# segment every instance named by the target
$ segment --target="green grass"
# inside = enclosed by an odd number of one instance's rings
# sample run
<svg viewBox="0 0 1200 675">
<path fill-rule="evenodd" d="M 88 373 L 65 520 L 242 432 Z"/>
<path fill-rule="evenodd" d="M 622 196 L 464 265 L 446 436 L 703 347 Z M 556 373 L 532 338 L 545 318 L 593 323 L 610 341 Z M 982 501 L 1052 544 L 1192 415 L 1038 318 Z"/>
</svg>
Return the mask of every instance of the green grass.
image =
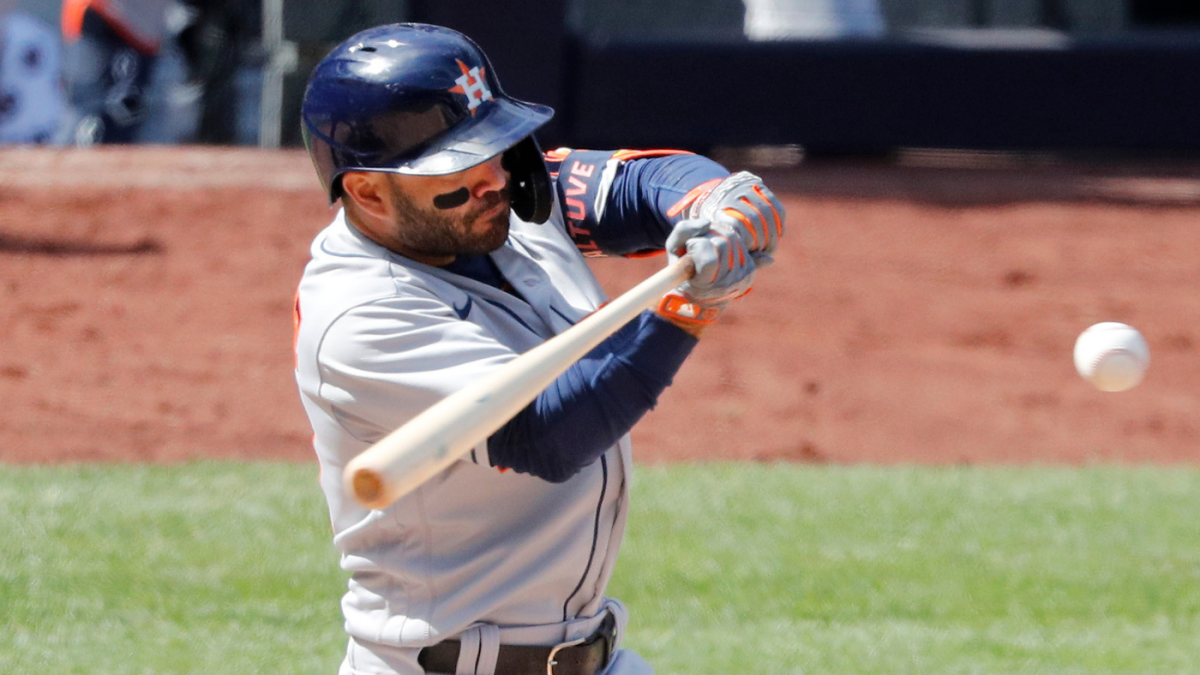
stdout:
<svg viewBox="0 0 1200 675">
<path fill-rule="evenodd" d="M 613 593 L 626 599 L 636 617 L 630 642 L 664 673 L 739 673 L 752 663 L 754 673 L 1175 673 L 1193 671 L 1200 658 L 1200 473 L 1193 469 L 1109 468 L 812 468 L 747 466 L 693 467 L 643 470 L 638 475 L 634 527 Z"/>
<path fill-rule="evenodd" d="M 1171 673 L 1192 671 L 1200 660 L 1200 470 L 1192 468 L 929 468 L 817 467 L 713 464 L 639 468 L 626 546 L 610 591 L 630 605 L 634 617 L 627 641 L 663 674 L 822 673 Z M 345 643 L 337 602 L 344 586 L 312 466 L 207 462 L 174 467 L 114 466 L 0 467 L 0 673 L 206 673 L 335 673 Z"/>
<path fill-rule="evenodd" d="M 313 467 L 263 464 L 201 463 L 181 467 L 101 466 L 54 468 L 1 467 L 0 474 L 0 647 L 0 674 L 62 673 L 132 675 L 147 673 L 334 673 L 345 644 L 338 619 L 338 601 L 343 583 Z"/>
</svg>

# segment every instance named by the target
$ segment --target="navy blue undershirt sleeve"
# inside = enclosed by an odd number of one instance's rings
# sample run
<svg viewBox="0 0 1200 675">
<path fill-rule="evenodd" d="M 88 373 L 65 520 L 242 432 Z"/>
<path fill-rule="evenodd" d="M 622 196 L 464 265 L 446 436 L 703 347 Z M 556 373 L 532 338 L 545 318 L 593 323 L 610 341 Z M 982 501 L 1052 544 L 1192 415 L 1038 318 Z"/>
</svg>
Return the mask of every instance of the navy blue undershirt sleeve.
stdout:
<svg viewBox="0 0 1200 675">
<path fill-rule="evenodd" d="M 696 338 L 652 312 L 646 311 L 599 345 L 561 375 L 528 406 L 489 438 L 488 451 L 493 465 L 533 475 L 551 482 L 563 482 L 597 460 L 605 451 L 627 433 L 642 416 L 654 407 L 658 399 L 697 342 Z"/>
<path fill-rule="evenodd" d="M 730 172 L 710 159 L 695 154 L 672 154 L 619 161 L 614 177 L 606 175 L 605 168 L 628 151 L 573 150 L 564 156 L 550 158 L 549 162 L 559 199 L 565 215 L 568 232 L 578 248 L 586 255 L 636 255 L 661 250 L 672 228 L 683 216 L 668 217 L 667 212 L 693 188 L 710 180 L 724 178 Z"/>
<path fill-rule="evenodd" d="M 531 403 L 488 439 L 488 451 L 493 465 L 536 476 L 552 482 L 563 482 L 594 461 L 636 424 L 655 404 L 697 342 L 696 338 L 652 312 L 646 311 L 597 346 L 560 376 Z M 444 269 L 507 290 L 511 289 L 490 256 L 460 256 Z"/>
</svg>

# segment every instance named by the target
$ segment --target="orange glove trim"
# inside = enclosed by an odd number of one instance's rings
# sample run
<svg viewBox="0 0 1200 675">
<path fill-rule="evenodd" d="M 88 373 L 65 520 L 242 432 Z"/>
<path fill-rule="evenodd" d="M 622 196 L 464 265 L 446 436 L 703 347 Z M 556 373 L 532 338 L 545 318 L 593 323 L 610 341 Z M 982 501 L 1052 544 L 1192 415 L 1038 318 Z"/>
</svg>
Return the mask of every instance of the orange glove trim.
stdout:
<svg viewBox="0 0 1200 675">
<path fill-rule="evenodd" d="M 782 237 L 782 223 L 778 213 L 765 194 L 762 190 L 761 187 L 756 185 L 753 189 L 768 205 L 774 217 L 777 240 Z"/>
<path fill-rule="evenodd" d="M 721 310 L 714 307 L 703 307 L 692 302 L 682 295 L 674 293 L 669 293 L 663 297 L 657 309 L 659 314 L 688 325 L 701 326 L 706 326 L 715 322 L 720 314 Z"/>
<path fill-rule="evenodd" d="M 667 217 L 672 218 L 676 216 L 695 202 L 701 200 L 709 194 L 716 185 L 720 183 L 722 179 L 712 179 L 695 187 L 687 193 L 666 212 Z"/>
</svg>

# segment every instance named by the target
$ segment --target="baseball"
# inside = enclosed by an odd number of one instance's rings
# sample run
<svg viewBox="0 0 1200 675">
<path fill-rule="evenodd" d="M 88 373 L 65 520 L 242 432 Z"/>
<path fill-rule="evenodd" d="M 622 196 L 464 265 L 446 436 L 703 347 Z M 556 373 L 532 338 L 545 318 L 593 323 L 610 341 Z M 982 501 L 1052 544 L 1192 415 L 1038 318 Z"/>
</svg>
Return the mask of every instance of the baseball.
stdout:
<svg viewBox="0 0 1200 675">
<path fill-rule="evenodd" d="M 1074 363 L 1079 374 L 1101 391 L 1116 392 L 1128 390 L 1140 383 L 1144 376 L 1150 360 L 1149 348 L 1142 334 L 1131 326 L 1117 322 L 1102 322 L 1087 328 L 1078 338 L 1074 347 Z"/>
</svg>

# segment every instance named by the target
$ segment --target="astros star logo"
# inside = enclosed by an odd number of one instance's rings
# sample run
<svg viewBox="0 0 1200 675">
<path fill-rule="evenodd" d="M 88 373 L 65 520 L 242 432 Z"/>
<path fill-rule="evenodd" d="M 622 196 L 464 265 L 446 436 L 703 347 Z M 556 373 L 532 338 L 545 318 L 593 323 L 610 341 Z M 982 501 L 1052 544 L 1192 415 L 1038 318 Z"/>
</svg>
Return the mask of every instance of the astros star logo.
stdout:
<svg viewBox="0 0 1200 675">
<path fill-rule="evenodd" d="M 463 74 L 456 79 L 457 86 L 450 88 L 450 92 L 465 94 L 468 100 L 468 110 L 474 115 L 477 107 L 484 101 L 492 100 L 493 97 L 485 78 L 486 68 L 476 67 L 469 67 L 460 60 L 455 59 Z"/>
</svg>

